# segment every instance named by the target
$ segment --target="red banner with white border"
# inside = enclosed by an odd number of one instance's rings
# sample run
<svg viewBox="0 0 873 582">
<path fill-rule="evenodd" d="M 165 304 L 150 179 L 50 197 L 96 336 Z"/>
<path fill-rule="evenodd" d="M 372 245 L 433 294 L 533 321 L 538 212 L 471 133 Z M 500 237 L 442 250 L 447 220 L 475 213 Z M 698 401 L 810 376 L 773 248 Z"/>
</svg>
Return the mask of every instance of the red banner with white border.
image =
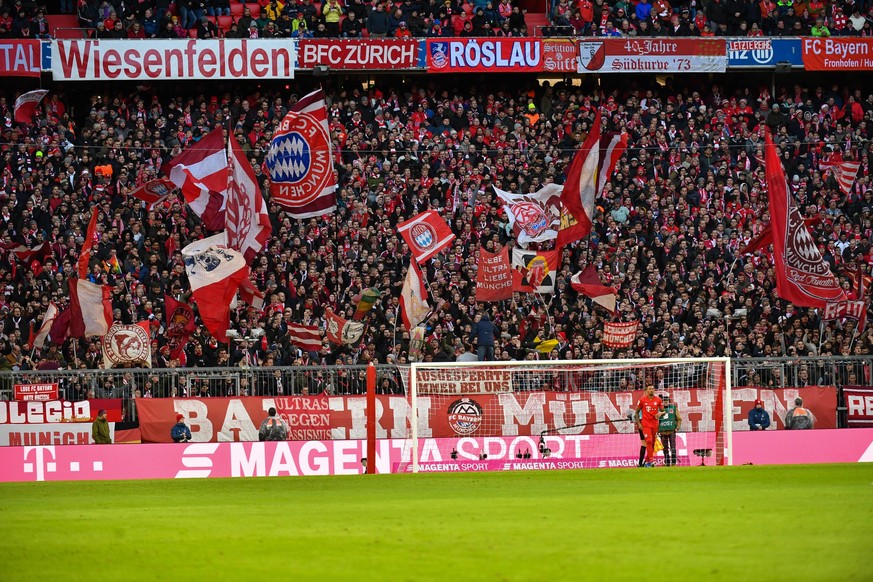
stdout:
<svg viewBox="0 0 873 582">
<path fill-rule="evenodd" d="M 634 407 L 643 392 L 555 392 L 554 389 L 574 390 L 558 375 L 538 374 L 534 384 L 529 374 L 506 370 L 498 373 L 469 379 L 464 387 L 480 393 L 458 393 L 448 378 L 419 376 L 419 414 L 423 422 L 419 427 L 420 437 L 449 438 L 499 436 L 504 434 L 537 436 L 545 429 L 597 422 L 566 432 L 570 434 L 605 434 L 634 432 L 626 414 Z M 321 396 L 158 399 L 138 399 L 137 406 L 143 442 L 170 442 L 170 430 L 177 414 L 182 414 L 192 433 L 192 442 L 234 442 L 257 441 L 257 432 L 270 407 L 274 407 L 290 426 L 290 440 L 353 439 L 366 438 L 366 399 L 362 396 Z M 750 387 L 733 390 L 733 430 L 748 430 L 747 416 L 757 399 L 761 399 L 772 418 L 771 430 L 784 428 L 784 416 L 798 396 L 816 417 L 815 429 L 836 428 L 836 389 L 832 387 L 770 389 Z M 677 388 L 670 393 L 683 416 L 685 430 L 703 432 L 715 430 L 716 391 Z M 377 395 L 377 438 L 409 438 L 410 400 L 404 396 Z M 535 390 L 530 392 L 496 393 L 496 384 L 509 382 L 518 390 Z"/>
<path fill-rule="evenodd" d="M 52 42 L 52 75 L 54 80 L 82 81 L 95 80 L 147 80 L 172 79 L 180 81 L 200 79 L 205 80 L 228 79 L 293 79 L 296 59 L 295 42 L 289 39 L 128 40 L 57 39 Z"/>
<path fill-rule="evenodd" d="M 847 423 L 849 428 L 873 428 L 873 387 L 857 386 L 844 386 L 843 389 L 844 400 L 847 411 Z"/>
<path fill-rule="evenodd" d="M 0 425 L 7 424 L 31 424 L 81 422 L 85 423 L 94 421 L 99 410 L 107 410 L 107 419 L 111 422 L 122 422 L 122 398 L 114 399 L 95 399 L 74 402 L 63 400 L 37 401 L 0 401 Z"/>
<path fill-rule="evenodd" d="M 805 70 L 826 71 L 832 71 L 843 70 L 848 71 L 873 70 L 873 38 L 857 38 L 847 37 L 831 38 L 803 38 L 801 55 Z"/>
<path fill-rule="evenodd" d="M 0 77 L 39 77 L 41 73 L 41 44 L 39 40 L 9 40 L 5 39 L 0 42 Z"/>
<path fill-rule="evenodd" d="M 324 65 L 336 70 L 390 70 L 419 68 L 419 41 L 412 39 L 386 39 L 370 38 L 368 39 L 300 39 L 298 50 L 298 69 L 311 69 L 318 65 Z"/>
<path fill-rule="evenodd" d="M 559 38 L 557 39 L 543 39 L 542 43 L 543 51 L 543 70 L 547 72 L 572 73 L 577 72 L 578 53 L 575 39 L 569 38 Z"/>
<path fill-rule="evenodd" d="M 57 383 L 48 383 L 44 384 L 14 384 L 14 399 L 18 401 L 43 401 L 58 400 L 59 396 L 59 388 Z"/>
<path fill-rule="evenodd" d="M 525 38 L 466 38 L 428 39 L 426 53 L 427 67 L 428 73 L 481 72 L 493 73 L 498 72 L 541 72 L 543 68 L 543 49 L 541 39 L 527 37 Z"/>
<path fill-rule="evenodd" d="M 625 38 L 585 39 L 578 42 L 578 73 L 598 72 L 603 73 L 676 73 L 725 72 L 727 65 L 726 41 L 722 39 L 709 39 L 677 38 Z"/>
<path fill-rule="evenodd" d="M 635 340 L 640 326 L 640 321 L 634 322 L 605 322 L 603 332 L 602 343 L 611 348 L 627 348 L 631 346 Z"/>
</svg>

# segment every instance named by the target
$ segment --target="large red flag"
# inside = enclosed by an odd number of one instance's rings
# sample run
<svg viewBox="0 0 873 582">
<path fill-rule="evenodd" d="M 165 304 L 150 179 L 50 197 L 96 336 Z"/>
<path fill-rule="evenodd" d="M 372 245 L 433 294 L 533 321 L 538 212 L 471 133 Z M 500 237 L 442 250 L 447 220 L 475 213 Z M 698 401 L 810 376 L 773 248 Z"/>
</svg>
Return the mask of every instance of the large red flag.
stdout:
<svg viewBox="0 0 873 582">
<path fill-rule="evenodd" d="M 455 236 L 445 221 L 436 211 L 428 210 L 398 225 L 397 229 L 400 233 L 412 252 L 413 261 L 420 263 L 427 261 L 451 243 Z"/>
<path fill-rule="evenodd" d="M 51 326 L 49 334 L 51 343 L 55 345 L 62 345 L 69 336 L 69 331 L 72 312 L 72 308 L 68 307 L 55 318 Z"/>
<path fill-rule="evenodd" d="M 508 245 L 493 254 L 484 248 L 480 249 L 476 279 L 476 301 L 487 302 L 493 302 L 511 299 L 513 294 L 513 280 Z"/>
<path fill-rule="evenodd" d="M 69 336 L 76 338 L 82 337 L 105 336 L 113 320 L 112 314 L 111 293 L 113 289 L 109 286 L 97 285 L 83 279 L 72 279 L 69 284 L 70 300 L 70 309 Z"/>
<path fill-rule="evenodd" d="M 324 96 L 320 89 L 305 96 L 293 105 L 275 130 L 269 151 L 265 161 L 271 180 L 270 191 L 272 200 L 288 210 L 289 214 L 295 218 L 310 218 L 333 212 L 336 207 L 335 191 L 337 186 L 330 149 L 331 142 Z"/>
<path fill-rule="evenodd" d="M 218 127 L 198 141 L 191 145 L 164 165 L 161 170 L 181 191 L 188 205 L 201 219 L 208 230 L 220 230 L 224 228 L 225 190 L 227 186 L 227 158 L 222 127 Z"/>
<path fill-rule="evenodd" d="M 92 216 L 89 223 L 82 248 L 78 260 L 78 275 L 80 279 L 85 279 L 89 273 L 89 265 L 96 234 L 96 227 L 98 211 L 96 206 L 92 212 Z"/>
<path fill-rule="evenodd" d="M 601 117 L 598 111 L 585 141 L 576 154 L 567 172 L 567 177 L 561 196 L 563 207 L 560 227 L 557 238 L 557 246 L 562 247 L 585 237 L 592 231 L 596 199 L 601 193 L 617 162 L 627 147 L 628 138 L 627 134 L 601 133 Z"/>
<path fill-rule="evenodd" d="M 845 300 L 845 295 L 829 267 L 822 257 L 813 238 L 810 234 L 788 188 L 786 176 L 769 131 L 765 139 L 765 165 L 773 239 L 775 269 L 778 296 L 798 306 L 824 308 L 828 302 Z"/>
<path fill-rule="evenodd" d="M 611 312 L 615 312 L 616 306 L 616 295 L 618 291 L 616 288 L 603 285 L 594 266 L 590 264 L 582 271 L 571 276 L 571 287 L 578 292 L 592 299 L 596 304 L 600 305 Z"/>
<path fill-rule="evenodd" d="M 259 184 L 249 161 L 237 142 L 232 132 L 229 137 L 227 154 L 229 165 L 225 214 L 228 246 L 242 253 L 247 262 L 251 263 L 257 253 L 263 250 L 272 232 L 272 227 L 268 211 L 262 195 Z"/>
<path fill-rule="evenodd" d="M 25 93 L 19 96 L 14 103 L 14 120 L 19 123 L 31 123 L 35 110 L 37 106 L 48 92 L 48 90 L 36 89 Z"/>
<path fill-rule="evenodd" d="M 223 233 L 189 244 L 182 251 L 193 294 L 193 298 L 197 305 L 201 319 L 208 330 L 221 343 L 228 343 L 227 331 L 229 327 L 230 305 L 242 282 L 249 277 L 249 267 L 240 253 L 225 246 L 225 234 Z"/>
<path fill-rule="evenodd" d="M 170 356 L 173 360 L 178 358 L 196 328 L 193 310 L 187 304 L 180 302 L 169 296 L 165 296 L 166 334 L 170 348 Z"/>
</svg>

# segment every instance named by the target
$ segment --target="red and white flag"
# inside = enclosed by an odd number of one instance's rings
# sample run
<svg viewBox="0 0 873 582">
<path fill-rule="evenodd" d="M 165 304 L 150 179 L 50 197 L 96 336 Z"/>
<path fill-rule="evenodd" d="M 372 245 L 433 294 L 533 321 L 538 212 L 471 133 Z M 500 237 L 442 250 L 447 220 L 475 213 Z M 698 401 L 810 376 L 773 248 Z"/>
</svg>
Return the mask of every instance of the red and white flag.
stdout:
<svg viewBox="0 0 873 582">
<path fill-rule="evenodd" d="M 14 120 L 19 123 L 31 123 L 37 106 L 48 92 L 48 90 L 38 89 L 20 95 L 16 100 L 14 106 Z"/>
<path fill-rule="evenodd" d="M 198 307 L 200 317 L 209 332 L 221 343 L 228 343 L 227 331 L 229 326 L 230 306 L 242 282 L 249 278 L 249 268 L 241 254 L 225 245 L 225 232 L 191 243 L 182 250 L 188 277 L 191 285 L 194 301 Z"/>
<path fill-rule="evenodd" d="M 592 299 L 594 303 L 600 305 L 614 314 L 616 307 L 616 295 L 618 291 L 616 288 L 603 285 L 594 266 L 589 263 L 584 270 L 574 274 L 571 278 L 571 287 L 579 293 Z"/>
<path fill-rule="evenodd" d="M 171 195 L 173 190 L 176 186 L 169 178 L 158 178 L 145 183 L 133 190 L 129 192 L 129 195 L 145 202 L 146 202 L 148 209 L 152 209 Z"/>
<path fill-rule="evenodd" d="M 627 348 L 632 346 L 636 338 L 640 325 L 639 321 L 633 322 L 605 322 L 604 329 L 601 341 L 605 346 L 613 348 Z"/>
<path fill-rule="evenodd" d="M 44 348 L 45 341 L 49 335 L 53 324 L 57 317 L 59 312 L 58 308 L 54 302 L 51 301 L 44 315 L 42 322 L 33 342 L 33 347 L 40 349 Z"/>
<path fill-rule="evenodd" d="M 443 218 L 435 210 L 428 210 L 398 225 L 398 230 L 411 250 L 413 259 L 417 263 L 425 262 L 451 244 L 455 236 Z"/>
<path fill-rule="evenodd" d="M 493 254 L 482 247 L 479 252 L 478 266 L 476 274 L 476 283 L 475 296 L 477 302 L 496 302 L 511 299 L 513 294 L 513 278 L 508 246 L 505 246 Z"/>
<path fill-rule="evenodd" d="M 68 307 L 58 314 L 51 326 L 49 335 L 51 343 L 58 346 L 62 345 L 69 336 L 70 330 L 70 323 L 72 316 L 72 307 Z"/>
<path fill-rule="evenodd" d="M 251 263 L 257 253 L 263 250 L 272 232 L 272 227 L 267 207 L 261 193 L 259 184 L 249 161 L 237 142 L 232 132 L 228 141 L 227 156 L 229 164 L 226 195 L 225 216 L 228 247 L 241 251 L 247 262 Z"/>
<path fill-rule="evenodd" d="M 362 338 L 366 325 L 360 322 L 346 320 L 329 309 L 325 309 L 326 329 L 326 336 L 329 341 L 336 345 L 349 345 L 356 346 Z"/>
<path fill-rule="evenodd" d="M 320 350 L 322 346 L 320 333 L 318 327 L 314 326 L 309 326 L 292 323 L 288 323 L 288 337 L 291 344 L 296 346 L 304 351 L 311 352 L 316 352 Z"/>
<path fill-rule="evenodd" d="M 616 164 L 627 147 L 628 134 L 601 133 L 601 116 L 598 110 L 585 142 L 576 154 L 567 172 L 567 177 L 562 193 L 563 210 L 562 225 L 557 236 L 557 245 L 561 247 L 586 237 L 592 231 L 595 208 L 595 200 L 600 195 Z"/>
<path fill-rule="evenodd" d="M 810 234 L 788 188 L 786 175 L 769 132 L 765 135 L 765 166 L 773 240 L 775 270 L 778 296 L 798 306 L 824 308 L 828 302 L 845 301 L 845 295 L 820 253 L 815 240 Z"/>
<path fill-rule="evenodd" d="M 105 336 L 112 322 L 112 310 L 111 297 L 112 287 L 94 284 L 84 279 L 72 279 L 69 285 L 71 312 L 69 326 L 69 337 L 84 338 L 95 336 Z"/>
<path fill-rule="evenodd" d="M 88 275 L 90 271 L 89 266 L 96 235 L 96 226 L 98 213 L 98 209 L 96 206 L 92 212 L 92 216 L 86 231 L 85 238 L 78 260 L 78 275 L 80 279 L 85 279 Z"/>
<path fill-rule="evenodd" d="M 551 183 L 546 185 L 535 193 L 521 194 L 513 194 L 494 187 L 495 192 L 504 203 L 504 207 L 515 237 L 519 245 L 525 246 L 533 242 L 543 242 L 557 238 L 561 220 L 561 195 L 563 186 Z"/>
<path fill-rule="evenodd" d="M 849 196 L 861 165 L 861 161 L 849 161 L 843 160 L 841 152 L 836 152 L 827 159 L 821 162 L 820 166 L 824 169 L 831 172 L 844 195 Z"/>
<path fill-rule="evenodd" d="M 188 205 L 201 219 L 208 230 L 220 230 L 224 228 L 225 191 L 227 186 L 227 156 L 224 142 L 223 129 L 219 127 L 191 145 L 163 166 L 161 170 L 181 191 Z"/>
<path fill-rule="evenodd" d="M 428 294 L 427 290 L 417 264 L 413 260 L 409 266 L 400 297 L 400 309 L 404 325 L 407 330 L 411 330 L 424 320 L 430 310 L 427 300 Z"/>
<path fill-rule="evenodd" d="M 272 200 L 284 208 L 295 218 L 317 217 L 334 211 L 336 207 L 335 193 L 337 185 L 330 148 L 331 144 L 327 114 L 323 91 L 317 90 L 305 96 L 293 105 L 275 130 L 265 162 L 271 179 L 270 191 Z"/>
<path fill-rule="evenodd" d="M 263 310 L 265 301 L 264 300 L 264 293 L 257 289 L 253 284 L 250 279 L 246 278 L 241 282 L 239 290 L 239 299 L 248 304 L 257 311 Z"/>
<path fill-rule="evenodd" d="M 23 262 L 28 262 L 35 258 L 41 259 L 52 255 L 51 243 L 45 242 L 31 248 L 15 243 L 0 243 L 0 248 L 10 253 Z"/>
</svg>

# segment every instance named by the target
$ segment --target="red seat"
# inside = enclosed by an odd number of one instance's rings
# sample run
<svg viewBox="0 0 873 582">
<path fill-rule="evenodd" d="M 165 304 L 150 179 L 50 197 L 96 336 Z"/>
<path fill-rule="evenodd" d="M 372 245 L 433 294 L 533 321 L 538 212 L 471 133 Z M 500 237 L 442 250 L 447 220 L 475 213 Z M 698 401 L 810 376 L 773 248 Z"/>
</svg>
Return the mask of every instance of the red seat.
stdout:
<svg viewBox="0 0 873 582">
<path fill-rule="evenodd" d="M 197 29 L 195 28 L 194 28 L 187 30 L 189 38 L 193 38 L 196 39 L 197 37 Z"/>
<path fill-rule="evenodd" d="M 230 5 L 231 11 L 231 16 L 235 18 L 235 19 L 239 19 L 243 14 L 245 5 L 246 4 L 235 2 Z"/>
<path fill-rule="evenodd" d="M 217 21 L 218 26 L 222 31 L 226 31 L 230 29 L 235 19 L 231 16 L 219 16 Z"/>
<path fill-rule="evenodd" d="M 246 6 L 248 6 L 251 12 L 252 18 L 256 19 L 260 17 L 261 11 L 261 6 L 256 3 L 247 3 Z"/>
</svg>

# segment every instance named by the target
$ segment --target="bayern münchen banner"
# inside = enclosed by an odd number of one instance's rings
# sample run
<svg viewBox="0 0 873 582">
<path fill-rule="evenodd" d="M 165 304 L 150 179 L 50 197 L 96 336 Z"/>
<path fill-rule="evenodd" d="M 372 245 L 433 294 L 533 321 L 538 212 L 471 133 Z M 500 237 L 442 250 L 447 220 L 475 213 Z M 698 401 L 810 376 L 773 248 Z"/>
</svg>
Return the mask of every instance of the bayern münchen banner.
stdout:
<svg viewBox="0 0 873 582">
<path fill-rule="evenodd" d="M 456 237 L 443 218 L 435 210 L 428 210 L 398 225 L 397 229 L 411 250 L 414 262 L 422 263 L 427 261 L 449 245 Z"/>
<path fill-rule="evenodd" d="M 504 203 L 503 207 L 508 217 L 513 233 L 519 245 L 524 247 L 533 242 L 543 242 L 556 239 L 561 221 L 561 195 L 563 188 L 560 184 L 549 183 L 536 192 L 524 194 L 516 194 L 504 191 L 495 186 L 494 190 L 497 195 Z"/>
<path fill-rule="evenodd" d="M 292 217 L 300 219 L 320 216 L 334 211 L 336 207 L 335 193 L 337 185 L 331 154 L 331 142 L 323 90 L 319 89 L 305 96 L 293 105 L 274 131 L 273 138 L 265 162 L 271 178 L 270 189 L 272 200 L 287 210 Z"/>
<path fill-rule="evenodd" d="M 478 268 L 476 274 L 476 287 L 475 294 L 477 302 L 493 302 L 511 299 L 513 294 L 513 282 L 511 264 L 509 257 L 509 247 L 505 246 L 498 251 L 493 253 L 481 248 L 479 252 Z"/>
<path fill-rule="evenodd" d="M 640 321 L 634 322 L 605 322 L 602 338 L 602 343 L 606 346 L 613 348 L 621 349 L 631 347 L 633 344 L 640 326 Z"/>
<path fill-rule="evenodd" d="M 82 81 L 171 80 L 177 81 L 231 79 L 245 80 L 280 79 L 293 79 L 296 59 L 295 41 L 287 39 L 223 39 L 156 40 L 126 39 L 99 40 L 95 39 L 57 39 L 52 41 L 52 80 Z"/>
<path fill-rule="evenodd" d="M 659 38 L 624 37 L 626 38 L 582 39 L 578 42 L 578 73 L 598 72 L 603 73 L 643 72 L 658 73 L 724 73 L 727 65 L 726 39 L 710 39 L 667 37 Z"/>
</svg>

